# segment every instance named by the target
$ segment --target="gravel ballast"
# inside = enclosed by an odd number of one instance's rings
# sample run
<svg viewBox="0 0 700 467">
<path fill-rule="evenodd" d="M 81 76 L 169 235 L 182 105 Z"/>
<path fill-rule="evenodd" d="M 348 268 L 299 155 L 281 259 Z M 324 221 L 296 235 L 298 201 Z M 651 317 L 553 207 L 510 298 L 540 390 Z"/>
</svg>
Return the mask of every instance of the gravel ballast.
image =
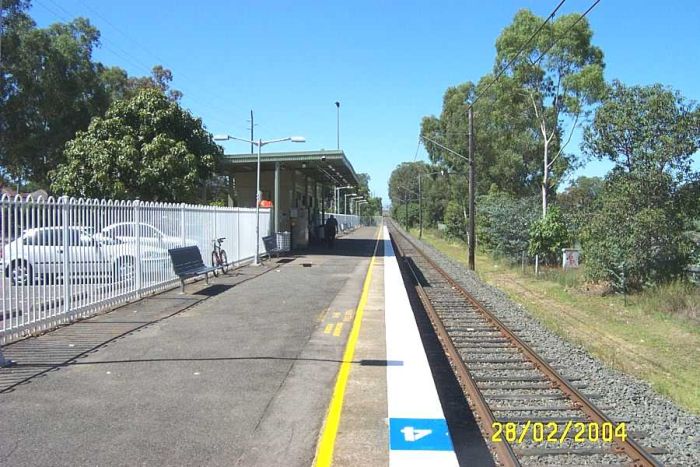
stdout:
<svg viewBox="0 0 700 467">
<path fill-rule="evenodd" d="M 588 385 L 585 392 L 600 396 L 595 398 L 596 405 L 605 407 L 605 411 L 613 420 L 629 420 L 628 431 L 641 432 L 646 435 L 638 440 L 646 448 L 661 448 L 666 453 L 654 455 L 664 465 L 700 465 L 700 418 L 675 404 L 665 397 L 658 394 L 644 381 L 617 371 L 591 355 L 583 348 L 565 341 L 547 329 L 522 306 L 512 301 L 500 290 L 481 281 L 478 276 L 463 265 L 449 258 L 430 245 L 415 238 L 411 237 L 426 253 L 462 286 L 512 328 L 520 329 L 519 335 L 566 376 L 576 376 Z"/>
</svg>

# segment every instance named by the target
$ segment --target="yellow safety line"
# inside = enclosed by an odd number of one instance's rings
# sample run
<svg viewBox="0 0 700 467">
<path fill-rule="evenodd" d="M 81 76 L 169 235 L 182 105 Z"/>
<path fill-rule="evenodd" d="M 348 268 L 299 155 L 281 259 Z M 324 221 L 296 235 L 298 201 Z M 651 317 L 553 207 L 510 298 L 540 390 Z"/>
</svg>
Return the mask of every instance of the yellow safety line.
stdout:
<svg viewBox="0 0 700 467">
<path fill-rule="evenodd" d="M 383 231 L 383 225 L 380 225 L 372 258 L 370 262 L 353 323 L 348 339 L 327 414 L 322 434 L 317 447 L 315 466 L 324 467 L 332 465 L 334 446 L 340 420 L 346 387 L 360 329 L 364 310 L 366 304 L 380 237 Z"/>
</svg>

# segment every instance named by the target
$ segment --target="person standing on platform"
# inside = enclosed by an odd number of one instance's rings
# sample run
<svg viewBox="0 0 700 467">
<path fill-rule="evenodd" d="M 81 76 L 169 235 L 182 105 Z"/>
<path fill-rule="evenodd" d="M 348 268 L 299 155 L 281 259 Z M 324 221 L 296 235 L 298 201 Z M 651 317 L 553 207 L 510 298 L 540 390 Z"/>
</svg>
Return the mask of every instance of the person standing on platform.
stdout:
<svg viewBox="0 0 700 467">
<path fill-rule="evenodd" d="M 337 220 L 331 214 L 328 220 L 327 218 L 324 228 L 325 237 L 329 248 L 332 248 L 334 244 L 334 240 L 337 232 L 337 225 L 338 227 Z"/>
</svg>

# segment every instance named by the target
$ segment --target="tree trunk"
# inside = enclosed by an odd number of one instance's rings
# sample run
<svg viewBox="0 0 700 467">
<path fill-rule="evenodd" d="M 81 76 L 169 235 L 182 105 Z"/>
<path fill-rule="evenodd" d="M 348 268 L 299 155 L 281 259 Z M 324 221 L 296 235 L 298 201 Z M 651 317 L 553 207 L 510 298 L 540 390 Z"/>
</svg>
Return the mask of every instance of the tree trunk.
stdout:
<svg viewBox="0 0 700 467">
<path fill-rule="evenodd" d="M 548 167 L 549 163 L 548 154 L 548 142 L 545 136 L 544 143 L 544 150 L 543 179 L 541 187 L 542 191 L 542 215 L 543 219 L 546 215 L 547 209 L 547 195 L 548 173 Z"/>
</svg>

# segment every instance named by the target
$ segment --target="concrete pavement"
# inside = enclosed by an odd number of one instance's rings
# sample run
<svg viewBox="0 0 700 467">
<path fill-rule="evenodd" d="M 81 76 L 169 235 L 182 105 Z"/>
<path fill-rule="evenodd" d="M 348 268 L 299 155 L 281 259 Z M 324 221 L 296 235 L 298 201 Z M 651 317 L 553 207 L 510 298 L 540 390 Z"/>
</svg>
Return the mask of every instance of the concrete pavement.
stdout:
<svg viewBox="0 0 700 467">
<path fill-rule="evenodd" d="M 376 228 L 363 228 L 336 243 L 336 251 L 313 250 L 281 264 L 273 263 L 271 269 L 244 268 L 241 275 L 216 279 L 208 289 L 201 283 L 188 287 L 188 296 L 173 291 L 131 304 L 114 311 L 5 348 L 6 357 L 18 361 L 17 367 L 0 369 L 0 465 L 311 465 L 350 323 L 375 243 Z"/>
</svg>

